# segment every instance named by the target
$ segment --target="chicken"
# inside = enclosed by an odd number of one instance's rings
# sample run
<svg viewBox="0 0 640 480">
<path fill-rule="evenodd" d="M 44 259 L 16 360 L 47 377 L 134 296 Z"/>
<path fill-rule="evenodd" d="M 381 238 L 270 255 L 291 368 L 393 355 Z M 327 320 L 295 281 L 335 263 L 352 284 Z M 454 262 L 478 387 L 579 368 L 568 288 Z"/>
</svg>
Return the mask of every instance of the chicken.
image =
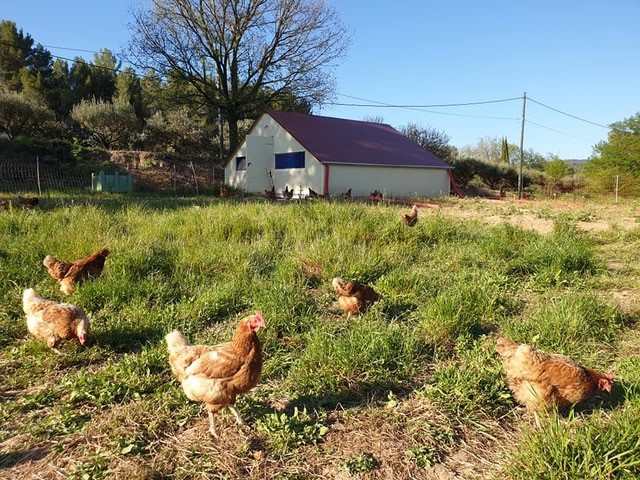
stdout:
<svg viewBox="0 0 640 480">
<path fill-rule="evenodd" d="M 275 200 L 276 198 L 275 186 L 270 189 L 270 190 L 264 190 L 266 198 L 271 200 Z"/>
<path fill-rule="evenodd" d="M 224 184 L 220 189 L 220 197 L 223 198 L 227 198 L 228 196 L 228 190 Z"/>
<path fill-rule="evenodd" d="M 356 315 L 365 311 L 370 305 L 378 300 L 380 296 L 374 289 L 365 284 L 351 281 L 347 281 L 338 277 L 332 279 L 332 284 L 338 296 L 338 303 L 341 309 L 348 312 L 348 319 L 352 314 Z"/>
<path fill-rule="evenodd" d="M 188 399 L 205 403 L 208 411 L 210 427 L 209 432 L 217 438 L 213 415 L 226 407 L 231 411 L 239 425 L 246 425 L 233 405 L 237 395 L 247 392 L 258 384 L 262 368 L 262 349 L 260 341 L 256 334 L 261 327 L 267 327 L 260 311 L 255 314 L 242 319 L 236 329 L 232 341 L 213 346 L 191 345 L 179 331 L 174 331 L 166 335 L 171 369 L 181 382 L 184 391 Z"/>
<path fill-rule="evenodd" d="M 289 190 L 287 185 L 284 190 L 283 189 L 282 195 L 285 200 L 288 200 L 292 198 L 294 193 L 293 189 Z"/>
<path fill-rule="evenodd" d="M 309 198 L 328 199 L 330 195 L 326 194 L 321 194 L 317 192 L 310 188 L 309 189 Z"/>
<path fill-rule="evenodd" d="M 402 219 L 405 225 L 411 227 L 415 226 L 418 220 L 418 209 L 416 205 L 413 205 L 412 209 L 411 209 L 410 213 L 403 213 L 402 215 Z"/>
<path fill-rule="evenodd" d="M 17 202 L 21 204 L 24 208 L 34 208 L 38 205 L 39 201 L 38 197 L 27 197 L 17 196 L 16 198 Z"/>
<path fill-rule="evenodd" d="M 342 198 L 348 199 L 352 197 L 351 196 L 352 188 L 349 188 L 349 189 L 341 194 Z"/>
<path fill-rule="evenodd" d="M 562 408 L 581 402 L 590 398 L 599 391 L 610 392 L 613 384 L 613 375 L 605 374 L 580 366 L 566 356 L 538 351 L 525 344 L 518 345 L 510 339 L 499 338 L 495 348 L 501 357 L 506 374 L 508 384 L 514 395 L 515 399 L 529 410 L 535 412 L 555 407 Z"/>
<path fill-rule="evenodd" d="M 11 200 L 7 200 L 9 199 L 5 200 L 0 200 L 0 210 L 2 210 L 5 208 L 11 210 L 12 206 Z"/>
<path fill-rule="evenodd" d="M 81 308 L 67 303 L 59 303 L 44 299 L 36 293 L 34 289 L 30 288 L 23 292 L 23 309 L 26 316 L 28 331 L 37 338 L 45 340 L 48 346 L 58 353 L 61 353 L 55 348 L 64 340 L 77 339 L 81 345 L 86 344 L 89 326 L 89 320 Z"/>
<path fill-rule="evenodd" d="M 61 262 L 51 255 L 47 255 L 44 259 L 43 262 L 51 276 L 59 281 L 61 290 L 64 294 L 70 295 L 74 292 L 75 284 L 81 282 L 88 278 L 97 278 L 101 275 L 107 257 L 110 252 L 105 248 L 84 259 L 69 263 Z"/>
<path fill-rule="evenodd" d="M 370 197 L 369 197 L 372 202 L 377 202 L 383 200 L 383 193 L 377 190 L 377 189 L 372 192 L 370 192 Z"/>
</svg>

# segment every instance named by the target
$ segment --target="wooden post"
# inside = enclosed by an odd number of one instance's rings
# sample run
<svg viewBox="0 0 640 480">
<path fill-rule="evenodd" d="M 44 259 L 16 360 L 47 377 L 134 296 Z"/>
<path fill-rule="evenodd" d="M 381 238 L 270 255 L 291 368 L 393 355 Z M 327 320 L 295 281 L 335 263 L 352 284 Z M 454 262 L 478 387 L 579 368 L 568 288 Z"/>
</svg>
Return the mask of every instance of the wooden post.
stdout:
<svg viewBox="0 0 640 480">
<path fill-rule="evenodd" d="M 518 178 L 518 199 L 522 199 L 523 189 L 523 177 L 524 149 L 524 136 L 525 124 L 526 102 L 526 92 L 524 92 L 523 99 L 522 123 L 521 126 L 520 151 L 520 158 Z"/>
<path fill-rule="evenodd" d="M 37 155 L 36 160 L 36 165 L 37 181 L 39 196 L 42 196 L 41 186 L 40 177 L 39 158 Z"/>
<path fill-rule="evenodd" d="M 615 203 L 619 202 L 618 201 L 619 180 L 619 175 L 616 175 L 615 182 Z"/>
<path fill-rule="evenodd" d="M 194 166 L 192 161 L 190 161 L 190 165 L 193 173 L 195 185 L 196 191 L 196 195 L 199 195 L 199 192 L 197 178 Z"/>
</svg>

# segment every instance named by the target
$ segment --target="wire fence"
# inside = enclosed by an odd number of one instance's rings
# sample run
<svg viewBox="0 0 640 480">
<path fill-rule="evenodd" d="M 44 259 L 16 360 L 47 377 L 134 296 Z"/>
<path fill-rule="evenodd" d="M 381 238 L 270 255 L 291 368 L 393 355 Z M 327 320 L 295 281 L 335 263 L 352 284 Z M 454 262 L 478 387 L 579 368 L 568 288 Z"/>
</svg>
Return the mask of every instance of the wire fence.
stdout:
<svg viewBox="0 0 640 480">
<path fill-rule="evenodd" d="M 74 172 L 71 168 L 67 170 L 53 167 L 41 161 L 36 157 L 32 162 L 9 160 L 0 160 L 0 192 L 22 192 L 40 195 L 53 192 L 76 192 L 80 190 L 88 190 L 91 186 L 91 178 L 90 174 Z"/>
<path fill-rule="evenodd" d="M 0 193 L 21 193 L 40 196 L 55 193 L 66 193 L 71 194 L 90 191 L 92 183 L 91 172 L 63 165 L 44 162 L 36 156 L 32 161 L 0 159 Z M 125 168 L 133 173 L 135 188 L 151 191 L 179 192 L 183 193 L 198 194 L 205 190 L 209 190 L 224 180 L 224 170 L 219 167 L 212 167 L 192 162 L 184 163 L 171 163 L 165 162 L 162 166 L 141 168 Z M 99 171 L 101 167 L 96 166 L 95 173 Z"/>
</svg>

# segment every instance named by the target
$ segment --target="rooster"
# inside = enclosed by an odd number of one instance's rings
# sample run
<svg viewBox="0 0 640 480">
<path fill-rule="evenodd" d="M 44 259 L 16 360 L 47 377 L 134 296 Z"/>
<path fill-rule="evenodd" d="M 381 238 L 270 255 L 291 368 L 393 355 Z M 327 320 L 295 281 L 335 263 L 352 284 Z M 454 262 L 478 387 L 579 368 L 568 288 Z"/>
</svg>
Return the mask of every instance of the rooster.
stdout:
<svg viewBox="0 0 640 480">
<path fill-rule="evenodd" d="M 21 204 L 24 208 L 34 208 L 38 205 L 39 201 L 38 197 L 27 197 L 17 196 L 16 198 L 17 202 Z"/>
<path fill-rule="evenodd" d="M 110 252 L 105 248 L 84 259 L 69 263 L 61 262 L 51 255 L 47 255 L 42 262 L 51 276 L 59 281 L 61 290 L 64 294 L 69 295 L 73 293 L 76 283 L 79 283 L 88 278 L 98 278 L 101 274 L 105 264 L 106 259 Z"/>
<path fill-rule="evenodd" d="M 351 198 L 351 196 L 352 188 L 349 188 L 349 189 L 341 194 L 342 198 L 347 199 Z"/>
<path fill-rule="evenodd" d="M 413 205 L 412 209 L 411 209 L 410 213 L 403 213 L 402 215 L 402 219 L 405 225 L 409 227 L 411 227 L 415 226 L 418 220 L 418 209 L 416 205 Z"/>
<path fill-rule="evenodd" d="M 348 312 L 348 319 L 352 314 L 356 315 L 365 311 L 370 305 L 378 300 L 380 296 L 374 289 L 365 284 L 351 281 L 347 281 L 336 276 L 332 281 L 332 285 L 338 296 L 338 303 L 341 309 Z"/>
<path fill-rule="evenodd" d="M 565 356 L 538 351 L 525 344 L 518 345 L 510 339 L 499 338 L 495 348 L 501 357 L 506 374 L 508 384 L 514 395 L 515 399 L 529 410 L 535 412 L 556 407 L 563 408 L 589 399 L 599 391 L 611 392 L 613 381 L 613 376 L 580 366 L 571 359 Z"/>
<path fill-rule="evenodd" d="M 191 401 L 205 402 L 208 412 L 211 436 L 218 437 L 213 416 L 225 407 L 231 411 L 239 425 L 246 425 L 234 406 L 237 395 L 247 392 L 258 384 L 262 368 L 262 348 L 257 333 L 260 328 L 265 328 L 266 324 L 260 312 L 254 314 L 242 319 L 237 327 L 231 342 L 211 346 L 199 345 L 191 345 L 179 331 L 174 331 L 166 335 L 171 369 L 181 382 L 185 394 Z"/>
<path fill-rule="evenodd" d="M 290 200 L 293 196 L 294 192 L 293 189 L 288 190 L 288 184 L 283 191 L 282 194 L 282 195 L 285 200 Z"/>
<path fill-rule="evenodd" d="M 27 321 L 27 327 L 30 333 L 37 338 L 45 340 L 48 346 L 58 353 L 61 353 L 55 348 L 64 340 L 77 339 L 82 346 L 86 343 L 89 325 L 89 320 L 81 308 L 67 303 L 59 303 L 45 299 L 38 295 L 33 288 L 29 288 L 23 292 L 23 308 Z"/>
</svg>

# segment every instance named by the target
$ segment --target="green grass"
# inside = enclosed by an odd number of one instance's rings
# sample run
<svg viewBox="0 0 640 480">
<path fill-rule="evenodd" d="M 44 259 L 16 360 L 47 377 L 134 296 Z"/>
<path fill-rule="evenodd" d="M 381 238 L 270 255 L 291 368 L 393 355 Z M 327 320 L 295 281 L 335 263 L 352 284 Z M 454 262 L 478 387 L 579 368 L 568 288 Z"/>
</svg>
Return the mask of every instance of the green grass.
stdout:
<svg viewBox="0 0 640 480">
<path fill-rule="evenodd" d="M 621 275 L 606 270 L 611 255 L 617 252 L 628 262 L 640 246 L 640 230 L 585 233 L 574 225 L 586 216 L 576 212 L 556 220 L 554 231 L 545 235 L 508 225 L 490 227 L 435 211 L 422 215 L 416 228 L 408 229 L 399 222 L 400 208 L 347 202 L 264 203 L 154 197 L 97 195 L 85 198 L 56 197 L 44 199 L 39 210 L 0 213 L 0 442 L 23 439 L 19 452 L 2 447 L 0 468 L 22 468 L 18 453 L 44 447 L 51 451 L 48 461 L 70 478 L 107 478 L 111 475 L 133 478 L 249 478 L 256 458 L 267 457 L 270 470 L 263 477 L 299 478 L 367 474 L 375 478 L 387 468 L 409 468 L 416 477 L 436 463 L 446 464 L 465 436 L 490 437 L 498 468 L 485 472 L 480 462 L 476 469 L 488 478 L 636 478 L 640 473 L 637 420 L 640 391 L 638 356 L 637 313 L 619 310 L 608 292 L 639 284 L 640 272 L 628 266 Z M 228 421 L 218 444 L 206 437 L 206 418 L 200 405 L 188 402 L 168 366 L 163 336 L 176 327 L 193 341 L 212 344 L 230 339 L 238 319 L 255 310 L 262 311 L 268 327 L 261 332 L 265 361 L 261 385 L 238 401 L 238 408 L 254 429 L 242 440 Z M 527 428 L 527 414 L 515 407 L 493 346 L 496 333 L 570 356 L 595 368 L 614 373 L 619 384 L 612 398 L 566 418 L 552 418 L 540 432 Z M 27 333 L 21 303 L 22 290 L 31 287 L 47 298 L 74 303 L 84 309 L 91 319 L 91 342 L 86 348 L 66 343 L 58 356 Z M 372 438 L 382 427 L 375 419 L 384 418 L 391 402 L 396 409 L 425 404 L 449 420 L 425 420 L 420 411 L 403 413 L 405 431 L 455 432 L 442 444 L 396 435 L 387 455 L 365 442 L 358 446 L 335 424 L 357 418 Z M 104 246 L 112 251 L 101 279 L 81 285 L 71 297 L 64 297 L 41 263 L 47 253 L 64 260 L 78 259 Z M 335 275 L 370 283 L 381 295 L 381 300 L 360 317 L 349 319 L 338 309 L 330 282 Z M 481 425 L 502 423 L 515 431 L 513 448 L 500 449 L 499 433 Z M 178 439 L 195 430 L 203 434 L 192 442 Z M 442 205 L 466 209 L 467 203 L 449 200 Z"/>
</svg>

